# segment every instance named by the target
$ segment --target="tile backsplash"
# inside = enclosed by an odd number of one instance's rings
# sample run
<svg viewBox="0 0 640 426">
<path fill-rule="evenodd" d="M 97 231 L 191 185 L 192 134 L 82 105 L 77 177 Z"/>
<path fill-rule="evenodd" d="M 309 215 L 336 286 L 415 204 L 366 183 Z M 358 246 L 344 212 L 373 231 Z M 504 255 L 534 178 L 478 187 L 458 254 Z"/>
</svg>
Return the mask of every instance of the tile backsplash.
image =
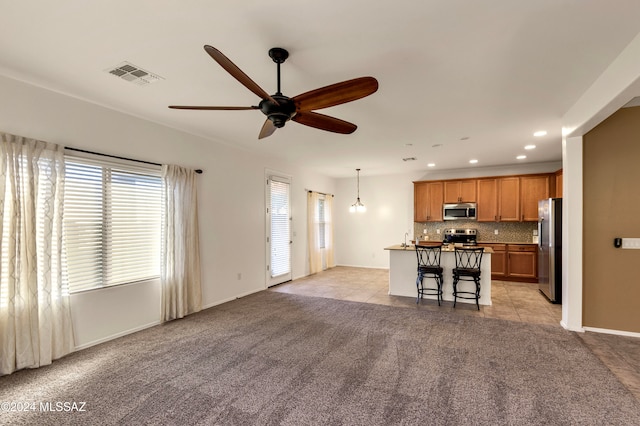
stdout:
<svg viewBox="0 0 640 426">
<path fill-rule="evenodd" d="M 483 242 L 527 243 L 533 243 L 533 231 L 537 229 L 537 222 L 488 222 L 466 221 L 459 220 L 459 221 L 434 222 L 424 223 L 414 223 L 414 240 L 419 236 L 421 240 L 425 240 L 425 236 L 431 241 L 442 241 L 444 229 L 449 228 L 473 228 L 477 230 L 477 240 Z M 497 236 L 495 233 L 496 229 L 498 232 Z"/>
</svg>

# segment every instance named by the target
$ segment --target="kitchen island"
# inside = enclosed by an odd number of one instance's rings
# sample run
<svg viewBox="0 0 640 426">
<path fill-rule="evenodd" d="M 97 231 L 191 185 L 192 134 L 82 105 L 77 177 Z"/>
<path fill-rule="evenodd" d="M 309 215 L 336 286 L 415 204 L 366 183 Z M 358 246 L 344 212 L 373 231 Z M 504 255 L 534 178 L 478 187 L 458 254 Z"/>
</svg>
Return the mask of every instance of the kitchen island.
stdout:
<svg viewBox="0 0 640 426">
<path fill-rule="evenodd" d="M 417 298 L 416 280 L 417 276 L 417 258 L 414 244 L 404 247 L 399 244 L 384 248 L 390 252 L 389 289 L 389 295 L 412 297 Z M 443 247 L 441 257 L 441 265 L 443 269 L 443 293 L 442 297 L 444 301 L 453 301 L 453 279 L 452 270 L 455 266 L 454 247 Z M 491 305 L 491 248 L 485 248 L 481 266 L 481 285 L 479 305 Z M 458 286 L 459 291 L 475 291 L 475 283 L 468 281 L 459 281 Z M 435 287 L 435 281 L 431 278 L 425 278 L 425 287 Z M 471 303 L 475 304 L 475 300 L 459 298 L 457 303 Z M 436 295 L 424 295 L 423 299 L 437 299 Z"/>
</svg>

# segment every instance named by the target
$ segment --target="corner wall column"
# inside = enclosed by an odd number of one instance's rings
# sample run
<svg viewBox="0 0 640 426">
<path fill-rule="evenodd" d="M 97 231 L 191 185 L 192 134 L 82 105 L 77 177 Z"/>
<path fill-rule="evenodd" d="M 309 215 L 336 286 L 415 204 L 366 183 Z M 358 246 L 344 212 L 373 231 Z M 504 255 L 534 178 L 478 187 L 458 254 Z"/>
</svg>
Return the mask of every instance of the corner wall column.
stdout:
<svg viewBox="0 0 640 426">
<path fill-rule="evenodd" d="M 583 332 L 582 300 L 583 296 L 583 159 L 583 137 L 563 138 L 562 146 L 563 154 L 563 199 L 562 238 L 563 242 L 562 251 L 562 317 L 561 324 L 565 329 Z"/>
</svg>

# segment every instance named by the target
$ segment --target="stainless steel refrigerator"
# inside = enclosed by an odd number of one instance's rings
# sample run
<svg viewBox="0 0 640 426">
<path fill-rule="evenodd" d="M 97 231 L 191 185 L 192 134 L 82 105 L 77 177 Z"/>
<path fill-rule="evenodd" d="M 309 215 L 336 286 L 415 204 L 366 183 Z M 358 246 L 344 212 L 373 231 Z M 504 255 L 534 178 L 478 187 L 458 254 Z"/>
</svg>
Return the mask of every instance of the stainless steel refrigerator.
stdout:
<svg viewBox="0 0 640 426">
<path fill-rule="evenodd" d="M 538 201 L 538 279 L 540 291 L 553 303 L 561 303 L 562 299 L 562 198 L 550 198 Z"/>
</svg>

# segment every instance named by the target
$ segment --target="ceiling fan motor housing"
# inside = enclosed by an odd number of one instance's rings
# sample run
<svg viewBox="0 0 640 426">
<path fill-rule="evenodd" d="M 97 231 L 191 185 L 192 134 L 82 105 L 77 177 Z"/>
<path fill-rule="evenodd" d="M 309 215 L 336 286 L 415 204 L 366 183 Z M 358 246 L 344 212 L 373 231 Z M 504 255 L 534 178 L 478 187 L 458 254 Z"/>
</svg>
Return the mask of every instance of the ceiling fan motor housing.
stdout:
<svg viewBox="0 0 640 426">
<path fill-rule="evenodd" d="M 271 96 L 279 103 L 277 104 L 267 99 L 263 99 L 259 104 L 259 109 L 271 120 L 275 127 L 280 128 L 284 126 L 286 122 L 292 118 L 296 111 L 296 107 L 293 101 L 288 97 L 276 94 Z"/>
</svg>

